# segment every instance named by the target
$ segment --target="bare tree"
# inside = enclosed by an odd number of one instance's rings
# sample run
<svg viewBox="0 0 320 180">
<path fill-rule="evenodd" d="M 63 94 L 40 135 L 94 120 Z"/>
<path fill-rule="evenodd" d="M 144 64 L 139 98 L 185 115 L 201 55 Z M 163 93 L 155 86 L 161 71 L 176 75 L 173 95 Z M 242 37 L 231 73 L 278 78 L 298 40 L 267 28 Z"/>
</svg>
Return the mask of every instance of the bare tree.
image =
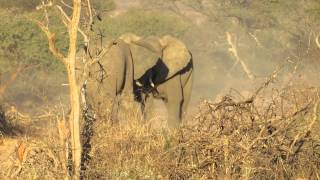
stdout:
<svg viewBox="0 0 320 180">
<path fill-rule="evenodd" d="M 47 8 L 53 6 L 53 4 L 51 1 L 47 1 L 47 3 L 42 2 L 42 5 L 38 6 L 37 9 L 42 9 L 45 11 L 47 23 L 46 24 L 42 22 L 38 21 L 37 22 L 38 25 L 45 34 L 46 34 L 50 51 L 51 51 L 54 56 L 63 63 L 67 71 L 67 73 L 69 84 L 70 101 L 71 113 L 69 119 L 71 135 L 72 156 L 73 168 L 73 179 L 80 179 L 81 158 L 82 148 L 80 138 L 80 89 L 77 83 L 76 78 L 75 66 L 76 64 L 77 41 L 78 37 L 78 31 L 85 37 L 86 37 L 84 33 L 80 30 L 79 25 L 80 18 L 81 12 L 81 0 L 73 0 L 72 13 L 71 17 L 68 16 L 63 9 L 58 5 L 54 6 L 59 10 L 61 14 L 61 18 L 68 30 L 69 40 L 69 47 L 67 55 L 63 55 L 60 51 L 56 46 L 55 37 L 55 33 L 51 32 L 49 28 L 49 19 L 48 17 Z M 88 4 L 91 1 L 87 0 Z"/>
</svg>

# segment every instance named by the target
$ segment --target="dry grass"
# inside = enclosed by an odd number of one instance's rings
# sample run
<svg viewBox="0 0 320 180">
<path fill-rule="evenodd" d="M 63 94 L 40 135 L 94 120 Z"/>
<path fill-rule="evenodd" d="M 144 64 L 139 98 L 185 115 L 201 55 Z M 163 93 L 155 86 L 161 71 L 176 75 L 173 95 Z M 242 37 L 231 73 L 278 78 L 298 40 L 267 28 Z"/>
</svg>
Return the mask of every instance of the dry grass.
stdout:
<svg viewBox="0 0 320 180">
<path fill-rule="evenodd" d="M 291 87 L 281 90 L 273 89 L 265 92 L 263 96 L 259 94 L 263 87 L 246 99 L 229 95 L 224 97 L 220 102 L 216 103 L 205 101 L 200 105 L 198 114 L 194 117 L 193 122 L 174 132 L 166 129 L 153 129 L 146 125 L 142 125 L 134 121 L 118 127 L 111 127 L 102 120 L 96 120 L 92 144 L 91 159 L 86 175 L 88 179 L 104 178 L 111 179 L 206 179 L 212 178 L 217 179 L 223 178 L 232 179 L 236 178 L 247 179 L 280 179 L 297 178 L 320 179 L 320 139 L 318 131 L 320 130 L 319 119 L 320 108 L 318 105 L 319 97 L 317 88 L 297 88 Z"/>
<path fill-rule="evenodd" d="M 90 129 L 83 134 L 91 136 L 90 143 L 85 145 L 90 151 L 87 157 L 86 168 L 83 174 L 85 179 L 222 179 L 289 179 L 293 178 L 320 179 L 320 128 L 319 117 L 320 113 L 319 98 L 319 92 L 317 88 L 288 87 L 281 90 L 266 88 L 270 80 L 249 97 L 243 97 L 239 94 L 233 93 L 223 97 L 220 102 L 205 101 L 199 105 L 199 111 L 190 122 L 179 129 L 174 131 L 163 128 L 152 128 L 150 123 L 141 123 L 139 118 L 131 115 L 131 121 L 111 126 L 109 121 L 105 119 L 97 119 L 89 123 Z M 40 179 L 64 179 L 63 162 L 58 154 L 64 149 L 59 142 L 57 129 L 55 135 L 49 138 L 20 138 L 16 141 L 14 151 L 6 160 L 15 159 L 10 163 L 2 163 L 0 169 L 7 169 L 10 173 L 3 177 L 13 177 L 19 179 L 29 178 Z"/>
<path fill-rule="evenodd" d="M 65 173 L 63 169 L 67 163 L 64 159 L 61 159 L 60 152 L 64 152 L 64 147 L 59 144 L 58 131 L 55 123 L 58 117 L 61 117 L 57 115 L 56 116 L 54 111 L 48 112 L 46 114 L 32 117 L 22 114 L 12 107 L 7 110 L 3 120 L 8 125 L 2 139 L 2 143 L 0 143 L 0 179 L 61 179 L 65 177 Z"/>
</svg>

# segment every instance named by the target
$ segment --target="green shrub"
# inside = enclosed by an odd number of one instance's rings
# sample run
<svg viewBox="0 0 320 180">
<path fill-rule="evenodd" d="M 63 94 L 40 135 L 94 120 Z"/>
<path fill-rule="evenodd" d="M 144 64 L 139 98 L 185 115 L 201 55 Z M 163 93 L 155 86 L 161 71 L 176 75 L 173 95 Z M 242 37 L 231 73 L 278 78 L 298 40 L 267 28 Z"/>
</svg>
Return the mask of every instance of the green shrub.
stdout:
<svg viewBox="0 0 320 180">
<path fill-rule="evenodd" d="M 30 11 L 35 10 L 35 7 L 41 3 L 41 0 L 0 0 L 0 7 L 4 9 L 9 9 L 13 8 L 18 9 L 21 11 Z"/>
<path fill-rule="evenodd" d="M 23 15 L 15 14 L 7 10 L 0 10 L 0 18 L 1 16 L 0 25 L 0 60 L 1 58 L 0 67 L 0 72 L 9 69 L 17 64 L 25 64 L 34 65 L 50 70 L 61 71 L 62 67 L 61 63 L 56 60 L 49 51 L 46 37 L 36 24 L 32 19 L 40 19 L 40 14 L 29 14 Z M 57 45 L 63 52 L 67 52 L 67 44 L 65 40 L 66 37 L 64 33 L 66 30 L 63 29 L 64 27 L 53 19 L 53 23 L 57 26 L 51 27 L 56 32 L 61 32 L 63 33 L 57 33 Z"/>
<path fill-rule="evenodd" d="M 116 6 L 113 0 L 92 0 L 92 4 L 93 8 L 99 11 L 108 11 L 113 10 Z"/>
<path fill-rule="evenodd" d="M 132 32 L 141 35 L 159 35 L 170 34 L 179 37 L 183 36 L 189 26 L 189 25 L 184 19 L 179 17 L 175 15 L 167 14 L 161 14 L 157 12 L 149 12 L 136 10 L 132 10 L 124 14 L 113 18 L 109 17 L 104 18 L 102 22 L 97 23 L 96 29 L 101 29 L 105 36 L 110 37 L 117 37 L 123 33 Z"/>
</svg>

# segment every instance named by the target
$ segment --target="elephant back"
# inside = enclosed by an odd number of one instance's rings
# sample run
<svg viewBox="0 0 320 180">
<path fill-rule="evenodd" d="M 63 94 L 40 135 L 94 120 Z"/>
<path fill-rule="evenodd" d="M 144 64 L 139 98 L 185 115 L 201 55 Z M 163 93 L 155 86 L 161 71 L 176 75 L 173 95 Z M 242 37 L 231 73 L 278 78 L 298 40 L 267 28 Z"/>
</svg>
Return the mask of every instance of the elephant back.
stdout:
<svg viewBox="0 0 320 180">
<path fill-rule="evenodd" d="M 149 50 L 145 48 L 134 44 L 130 44 L 130 47 L 133 59 L 134 69 L 134 79 L 138 79 L 149 69 L 153 67 L 156 63 L 159 57 L 160 56 L 156 53 Z"/>
</svg>

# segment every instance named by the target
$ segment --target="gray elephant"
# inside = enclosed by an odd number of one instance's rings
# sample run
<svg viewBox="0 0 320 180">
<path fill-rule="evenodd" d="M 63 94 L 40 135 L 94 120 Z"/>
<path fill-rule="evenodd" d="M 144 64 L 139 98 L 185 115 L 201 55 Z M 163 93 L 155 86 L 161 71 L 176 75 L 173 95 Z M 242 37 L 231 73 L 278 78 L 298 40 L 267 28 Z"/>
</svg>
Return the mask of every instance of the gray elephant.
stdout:
<svg viewBox="0 0 320 180">
<path fill-rule="evenodd" d="M 110 114 L 113 121 L 118 121 L 118 114 L 119 106 L 126 106 L 126 103 L 134 102 L 133 89 L 133 68 L 131 52 L 128 44 L 121 40 L 117 39 L 106 43 L 104 47 L 99 50 L 96 48 L 91 48 L 88 54 L 89 58 L 88 62 L 84 63 L 80 60 L 77 65 L 79 78 L 80 84 L 84 84 L 86 96 L 85 96 L 86 104 L 93 109 L 96 115 L 100 118 L 105 118 L 105 116 Z"/>
<path fill-rule="evenodd" d="M 131 33 L 123 35 L 119 38 L 129 44 L 133 58 L 134 72 L 134 90 L 136 99 L 142 104 L 143 112 L 144 110 L 153 107 L 145 107 L 151 105 L 152 105 L 152 98 L 162 99 L 164 102 L 168 111 L 168 123 L 169 127 L 176 127 L 180 124 L 185 113 L 189 102 L 192 89 L 193 79 L 193 64 L 192 55 L 183 42 L 169 35 L 161 37 L 152 36 L 143 38 Z"/>
</svg>

